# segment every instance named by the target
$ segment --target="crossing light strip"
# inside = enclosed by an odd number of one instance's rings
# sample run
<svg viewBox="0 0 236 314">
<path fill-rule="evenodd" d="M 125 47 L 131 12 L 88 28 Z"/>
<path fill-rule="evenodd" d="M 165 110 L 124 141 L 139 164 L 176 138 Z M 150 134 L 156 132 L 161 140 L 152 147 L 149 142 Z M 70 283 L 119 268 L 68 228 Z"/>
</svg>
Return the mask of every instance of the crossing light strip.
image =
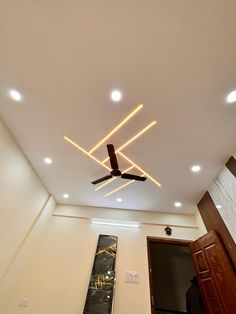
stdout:
<svg viewBox="0 0 236 314">
<path fill-rule="evenodd" d="M 113 181 L 118 177 L 114 177 L 112 178 L 106 182 L 101 185 L 97 188 L 94 190 L 96 191 L 100 189 Z M 133 164 L 132 166 L 129 167 L 122 172 L 126 172 L 134 168 Z"/>
<path fill-rule="evenodd" d="M 122 189 L 132 183 L 136 181 L 134 180 L 130 180 L 130 181 L 115 189 L 105 195 L 105 197 L 106 197 Z M 140 176 L 142 177 L 145 175 L 143 174 Z"/>
<path fill-rule="evenodd" d="M 130 113 L 124 120 L 105 137 L 96 145 L 88 152 L 75 142 L 73 140 L 66 136 L 64 136 L 64 139 L 92 159 L 111 172 L 111 168 L 104 164 L 109 158 L 104 159 L 106 160 L 101 161 L 95 157 L 91 154 L 94 151 L 112 135 L 122 126 L 135 114 L 141 109 L 144 107 L 141 103 L 137 108 Z M 161 184 L 151 176 L 135 163 L 125 155 L 121 152 L 121 150 L 131 143 L 145 132 L 150 128 L 156 124 L 156 121 L 153 121 L 124 144 L 116 150 L 123 158 L 129 162 L 132 166 L 123 171 L 125 172 L 128 171 L 133 168 L 136 167 L 139 171 L 143 172 L 141 176 L 146 176 L 154 183 L 159 187 L 161 187 Z M 132 180 L 105 195 L 106 196 L 110 195 L 115 192 L 134 182 L 136 180 Z M 114 180 L 116 178 L 112 178 L 112 179 L 101 185 L 96 189 L 94 190 L 96 191 L 100 189 Z"/>
<path fill-rule="evenodd" d="M 124 119 L 107 135 L 97 144 L 89 151 L 90 155 L 92 153 L 102 144 L 110 137 L 119 129 L 134 116 L 137 112 L 143 108 L 143 104 L 141 104 L 134 110 Z"/>
<path fill-rule="evenodd" d="M 124 144 L 118 148 L 115 152 L 116 153 L 117 153 L 123 149 L 130 144 L 144 133 L 158 122 L 154 121 L 152 122 L 143 129 L 129 140 Z M 102 162 L 104 163 L 109 160 L 109 157 L 105 158 Z"/>
</svg>

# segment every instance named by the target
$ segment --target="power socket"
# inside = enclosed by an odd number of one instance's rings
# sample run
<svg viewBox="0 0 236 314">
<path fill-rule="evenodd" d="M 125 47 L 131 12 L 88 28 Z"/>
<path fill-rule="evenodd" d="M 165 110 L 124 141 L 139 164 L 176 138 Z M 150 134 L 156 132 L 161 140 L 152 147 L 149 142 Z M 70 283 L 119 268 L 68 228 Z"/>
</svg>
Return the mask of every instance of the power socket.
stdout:
<svg viewBox="0 0 236 314">
<path fill-rule="evenodd" d="M 125 274 L 125 282 L 130 283 L 139 283 L 139 273 L 135 271 L 126 271 Z"/>
</svg>

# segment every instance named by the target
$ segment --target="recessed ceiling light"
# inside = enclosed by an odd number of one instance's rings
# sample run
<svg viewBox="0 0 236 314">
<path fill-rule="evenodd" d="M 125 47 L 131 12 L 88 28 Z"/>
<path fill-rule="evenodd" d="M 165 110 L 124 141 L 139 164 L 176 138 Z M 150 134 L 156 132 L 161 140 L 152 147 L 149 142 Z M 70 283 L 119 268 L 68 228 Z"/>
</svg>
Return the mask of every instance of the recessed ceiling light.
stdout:
<svg viewBox="0 0 236 314">
<path fill-rule="evenodd" d="M 13 89 L 9 91 L 9 94 L 12 99 L 16 101 L 21 101 L 22 100 L 22 96 L 17 90 L 13 90 Z"/>
<path fill-rule="evenodd" d="M 121 198 L 117 198 L 116 201 L 118 202 L 122 202 L 122 199 Z"/>
<path fill-rule="evenodd" d="M 65 193 L 63 194 L 63 198 L 68 199 L 69 198 L 69 194 Z"/>
<path fill-rule="evenodd" d="M 217 210 L 218 209 L 222 208 L 222 205 L 218 204 L 216 206 Z"/>
<path fill-rule="evenodd" d="M 115 90 L 111 92 L 111 97 L 114 102 L 117 102 L 121 100 L 122 96 L 121 92 L 119 90 Z"/>
<path fill-rule="evenodd" d="M 226 100 L 229 104 L 230 103 L 236 102 L 236 90 L 235 90 L 231 92 L 230 92 L 227 97 Z"/>
<path fill-rule="evenodd" d="M 199 172 L 201 169 L 202 168 L 198 165 L 194 165 L 191 167 L 191 171 L 197 173 L 195 172 Z"/>
<path fill-rule="evenodd" d="M 175 207 L 181 207 L 182 205 L 182 203 L 180 202 L 176 202 L 174 203 Z"/>
<path fill-rule="evenodd" d="M 48 157 L 46 157 L 45 156 L 44 161 L 46 164 L 51 164 L 52 163 L 52 159 Z"/>
</svg>

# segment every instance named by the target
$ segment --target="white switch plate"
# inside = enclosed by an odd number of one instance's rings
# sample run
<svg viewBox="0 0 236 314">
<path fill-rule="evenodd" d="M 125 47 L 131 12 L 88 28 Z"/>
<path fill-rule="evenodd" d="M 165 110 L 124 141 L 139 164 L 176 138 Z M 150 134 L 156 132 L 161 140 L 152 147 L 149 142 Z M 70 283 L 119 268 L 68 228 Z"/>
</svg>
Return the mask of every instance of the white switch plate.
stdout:
<svg viewBox="0 0 236 314">
<path fill-rule="evenodd" d="M 30 302 L 30 298 L 26 296 L 25 296 L 21 298 L 19 305 L 21 307 L 28 307 Z"/>
<path fill-rule="evenodd" d="M 135 271 L 126 271 L 125 274 L 125 282 L 130 283 L 139 283 L 139 273 Z"/>
</svg>

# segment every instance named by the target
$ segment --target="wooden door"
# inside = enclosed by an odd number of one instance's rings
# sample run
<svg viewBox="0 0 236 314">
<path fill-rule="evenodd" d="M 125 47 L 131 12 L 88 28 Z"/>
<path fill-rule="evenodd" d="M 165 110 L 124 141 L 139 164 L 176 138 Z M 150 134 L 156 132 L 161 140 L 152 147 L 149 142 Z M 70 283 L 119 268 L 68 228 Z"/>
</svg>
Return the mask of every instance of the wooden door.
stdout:
<svg viewBox="0 0 236 314">
<path fill-rule="evenodd" d="M 236 274 L 219 239 L 214 231 L 211 231 L 191 244 L 190 245 L 190 249 L 194 262 L 197 276 L 206 308 L 209 314 L 236 314 Z"/>
</svg>

